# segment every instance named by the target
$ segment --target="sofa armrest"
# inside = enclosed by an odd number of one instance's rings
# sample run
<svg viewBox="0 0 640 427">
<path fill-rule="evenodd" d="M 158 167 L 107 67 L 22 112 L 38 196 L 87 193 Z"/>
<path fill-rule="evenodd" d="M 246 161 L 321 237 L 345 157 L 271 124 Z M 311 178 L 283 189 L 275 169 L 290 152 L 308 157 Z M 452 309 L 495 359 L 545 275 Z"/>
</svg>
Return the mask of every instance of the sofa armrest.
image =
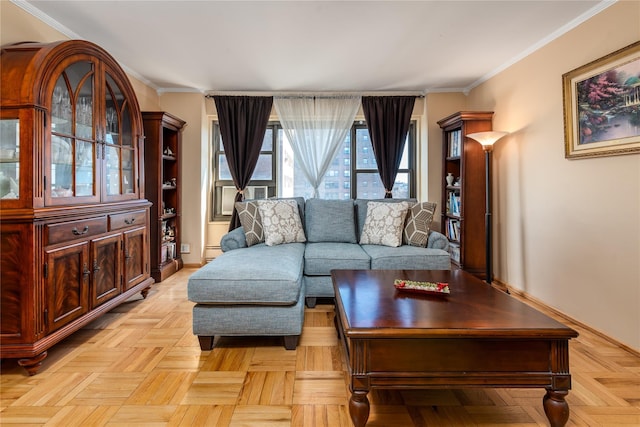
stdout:
<svg viewBox="0 0 640 427">
<path fill-rule="evenodd" d="M 449 247 L 449 242 L 447 238 L 443 234 L 436 231 L 431 230 L 428 237 L 427 248 L 437 249 L 441 249 L 447 251 Z"/>
<path fill-rule="evenodd" d="M 230 251 L 236 249 L 247 247 L 247 245 L 244 230 L 241 226 L 224 235 L 221 239 L 220 244 L 221 250 L 224 252 Z"/>
</svg>

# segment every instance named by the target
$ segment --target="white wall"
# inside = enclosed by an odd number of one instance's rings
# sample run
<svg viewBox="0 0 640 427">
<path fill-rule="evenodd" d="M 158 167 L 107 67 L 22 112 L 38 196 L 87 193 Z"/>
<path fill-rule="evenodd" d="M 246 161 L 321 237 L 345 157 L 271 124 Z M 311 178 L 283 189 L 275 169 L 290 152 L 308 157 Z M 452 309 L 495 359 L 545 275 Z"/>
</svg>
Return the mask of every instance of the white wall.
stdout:
<svg viewBox="0 0 640 427">
<path fill-rule="evenodd" d="M 640 1 L 617 3 L 471 91 L 467 105 L 469 109 L 494 111 L 494 129 L 510 131 L 511 135 L 498 142 L 494 152 L 494 202 L 496 278 L 520 290 L 635 349 L 640 349 L 640 155 L 632 155 L 575 160 L 564 159 L 562 74 L 610 53 L 640 39 Z"/>
</svg>

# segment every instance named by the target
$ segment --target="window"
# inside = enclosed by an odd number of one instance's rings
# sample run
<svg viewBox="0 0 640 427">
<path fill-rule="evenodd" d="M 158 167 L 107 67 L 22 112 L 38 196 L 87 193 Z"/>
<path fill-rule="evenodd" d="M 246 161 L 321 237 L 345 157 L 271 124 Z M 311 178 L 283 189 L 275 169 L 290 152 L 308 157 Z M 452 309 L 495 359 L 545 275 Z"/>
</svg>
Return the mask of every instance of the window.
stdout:
<svg viewBox="0 0 640 427">
<path fill-rule="evenodd" d="M 214 154 L 213 163 L 214 178 L 213 193 L 213 219 L 220 219 L 227 218 L 231 213 L 236 192 L 227 161 L 218 124 L 214 121 L 213 128 L 213 150 Z M 264 198 L 276 195 L 275 164 L 275 137 L 273 128 L 267 128 L 263 141 L 260 154 L 247 191 L 246 198 Z"/>
<path fill-rule="evenodd" d="M 365 121 L 357 121 L 354 125 L 325 175 L 325 178 L 318 189 L 320 198 L 331 199 L 369 198 L 373 199 L 384 198 L 385 191 L 380 178 L 367 127 Z M 289 197 L 300 196 L 307 198 L 313 197 L 313 190 L 301 169 L 295 162 L 293 151 L 278 122 L 269 122 L 258 162 L 250 183 L 251 187 L 267 188 L 267 196 Z M 217 122 L 213 122 L 214 148 L 213 175 L 214 201 L 213 206 L 214 218 L 221 219 L 228 217 L 228 204 L 222 213 L 222 188 L 231 186 L 235 188 L 231 177 L 225 155 Z M 416 124 L 412 121 L 409 131 L 396 181 L 393 190 L 393 198 L 402 198 L 415 197 L 415 174 Z M 228 189 L 227 193 L 236 193 Z M 248 195 L 256 193 L 249 191 Z"/>
</svg>

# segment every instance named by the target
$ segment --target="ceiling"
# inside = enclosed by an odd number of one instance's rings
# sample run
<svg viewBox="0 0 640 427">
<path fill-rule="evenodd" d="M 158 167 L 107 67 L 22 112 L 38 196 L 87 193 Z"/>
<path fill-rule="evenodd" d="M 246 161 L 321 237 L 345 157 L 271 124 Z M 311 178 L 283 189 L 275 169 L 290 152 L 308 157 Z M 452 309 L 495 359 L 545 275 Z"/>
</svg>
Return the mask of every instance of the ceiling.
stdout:
<svg viewBox="0 0 640 427">
<path fill-rule="evenodd" d="M 101 46 L 117 59 L 127 71 L 159 91 L 242 92 L 408 92 L 467 91 L 610 5 L 612 1 L 522 1 L 241 1 L 98 1 L 12 0 L 16 4 L 70 37 L 89 40 Z"/>
</svg>

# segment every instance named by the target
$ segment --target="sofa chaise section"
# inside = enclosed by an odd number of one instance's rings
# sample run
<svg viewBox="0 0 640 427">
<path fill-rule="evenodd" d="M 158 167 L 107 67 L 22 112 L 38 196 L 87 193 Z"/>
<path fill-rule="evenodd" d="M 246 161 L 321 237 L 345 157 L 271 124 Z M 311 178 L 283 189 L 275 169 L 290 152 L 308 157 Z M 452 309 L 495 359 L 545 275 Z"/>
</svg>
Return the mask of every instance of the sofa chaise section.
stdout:
<svg viewBox="0 0 640 427">
<path fill-rule="evenodd" d="M 305 290 L 302 278 L 303 272 L 305 244 L 301 243 L 291 243 L 271 247 L 261 244 L 239 250 L 234 250 L 224 253 L 192 274 L 188 281 L 188 299 L 196 304 L 193 309 L 193 333 L 198 336 L 202 350 L 211 350 L 215 336 L 283 336 L 286 349 L 295 349 L 302 330 Z"/>
</svg>

